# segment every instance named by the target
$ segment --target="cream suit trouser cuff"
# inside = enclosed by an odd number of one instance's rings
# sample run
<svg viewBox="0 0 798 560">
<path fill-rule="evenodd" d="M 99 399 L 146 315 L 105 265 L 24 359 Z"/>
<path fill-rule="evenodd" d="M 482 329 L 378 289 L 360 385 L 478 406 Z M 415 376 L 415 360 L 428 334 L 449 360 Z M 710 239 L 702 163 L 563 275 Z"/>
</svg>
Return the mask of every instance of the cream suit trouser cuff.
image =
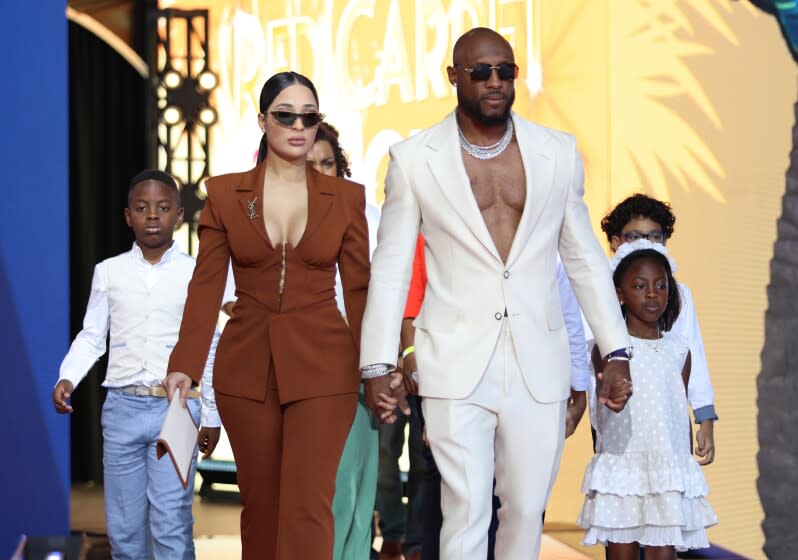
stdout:
<svg viewBox="0 0 798 560">
<path fill-rule="evenodd" d="M 443 523 L 440 539 L 440 559 L 445 560 L 468 560 L 486 557 L 494 475 L 496 480 L 495 492 L 501 501 L 495 551 L 496 560 L 526 560 L 538 557 L 541 542 L 542 516 L 558 469 L 564 441 L 566 402 L 542 403 L 535 400 L 524 381 L 510 332 L 509 321 L 505 318 L 502 330 L 483 376 L 471 394 L 462 400 L 424 398 L 422 404 L 428 438 L 442 479 L 441 500 Z"/>
</svg>

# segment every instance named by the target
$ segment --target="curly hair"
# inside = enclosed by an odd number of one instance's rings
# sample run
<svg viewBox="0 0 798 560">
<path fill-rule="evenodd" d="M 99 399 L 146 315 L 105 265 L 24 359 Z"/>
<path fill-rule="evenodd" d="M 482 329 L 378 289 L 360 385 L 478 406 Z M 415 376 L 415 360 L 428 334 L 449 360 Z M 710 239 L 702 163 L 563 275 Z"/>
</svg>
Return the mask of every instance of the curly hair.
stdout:
<svg viewBox="0 0 798 560">
<path fill-rule="evenodd" d="M 625 273 L 634 262 L 645 258 L 649 258 L 658 261 L 663 267 L 666 273 L 668 288 L 668 293 L 666 307 L 664 311 L 658 320 L 659 326 L 662 332 L 666 332 L 670 330 L 678 317 L 681 309 L 681 299 L 677 283 L 673 275 L 672 270 L 667 258 L 661 253 L 652 249 L 643 249 L 634 251 L 624 258 L 618 265 L 613 274 L 613 281 L 616 288 L 620 286 L 622 280 Z M 622 312 L 625 318 L 627 316 L 625 310 L 622 304 Z"/>
<path fill-rule="evenodd" d="M 650 219 L 660 225 L 666 240 L 672 236 L 676 219 L 669 203 L 658 200 L 641 193 L 637 193 L 625 199 L 601 219 L 601 228 L 606 234 L 608 242 L 612 243 L 612 236 L 620 236 L 624 227 L 633 219 L 642 217 Z"/>
<path fill-rule="evenodd" d="M 342 178 L 351 176 L 351 172 L 348 159 L 339 142 L 339 134 L 336 128 L 326 122 L 322 122 L 319 126 L 315 140 L 315 142 L 324 141 L 329 142 L 333 152 L 335 160 L 337 172 L 337 176 Z"/>
</svg>

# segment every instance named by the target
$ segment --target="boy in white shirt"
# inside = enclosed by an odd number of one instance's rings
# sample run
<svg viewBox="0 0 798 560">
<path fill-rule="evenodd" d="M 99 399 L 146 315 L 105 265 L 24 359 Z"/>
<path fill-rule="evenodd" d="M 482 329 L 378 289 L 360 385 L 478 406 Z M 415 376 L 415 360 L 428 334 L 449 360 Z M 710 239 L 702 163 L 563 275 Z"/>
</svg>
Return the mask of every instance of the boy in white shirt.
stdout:
<svg viewBox="0 0 798 560">
<path fill-rule="evenodd" d="M 58 413 L 72 413 L 69 397 L 92 366 L 106 352 L 106 339 L 110 331 L 108 370 L 103 384 L 108 390 L 102 413 L 105 513 L 113 558 L 151 558 L 194 559 L 192 500 L 196 456 L 192 465 L 188 488 L 184 489 L 170 460 L 157 460 L 156 442 L 168 408 L 165 390 L 161 385 L 169 356 L 178 336 L 188 284 L 194 269 L 195 260 L 179 250 L 171 238 L 183 217 L 177 184 L 169 174 L 155 170 L 145 170 L 131 180 L 124 216 L 136 237 L 133 249 L 96 265 L 82 331 L 77 335 L 61 365 L 59 377 L 51 398 Z M 192 389 L 186 404 L 196 423 L 201 419 L 198 441 L 205 458 L 212 453 L 219 439 L 221 422 L 217 413 L 211 380 L 217 332 L 201 383 L 202 393 Z"/>
</svg>

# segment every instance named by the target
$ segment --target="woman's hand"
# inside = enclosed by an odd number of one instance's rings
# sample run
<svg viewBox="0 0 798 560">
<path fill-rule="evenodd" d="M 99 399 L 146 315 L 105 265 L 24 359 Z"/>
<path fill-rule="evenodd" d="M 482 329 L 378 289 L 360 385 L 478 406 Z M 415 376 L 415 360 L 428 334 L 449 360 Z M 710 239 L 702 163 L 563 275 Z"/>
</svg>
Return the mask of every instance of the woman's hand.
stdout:
<svg viewBox="0 0 798 560">
<path fill-rule="evenodd" d="M 410 416 L 410 409 L 406 400 L 403 385 L 403 377 L 401 373 L 396 372 L 389 374 L 364 380 L 366 404 L 375 416 L 383 423 L 393 424 L 397 416 L 396 411 L 397 405 L 406 416 Z"/>
</svg>

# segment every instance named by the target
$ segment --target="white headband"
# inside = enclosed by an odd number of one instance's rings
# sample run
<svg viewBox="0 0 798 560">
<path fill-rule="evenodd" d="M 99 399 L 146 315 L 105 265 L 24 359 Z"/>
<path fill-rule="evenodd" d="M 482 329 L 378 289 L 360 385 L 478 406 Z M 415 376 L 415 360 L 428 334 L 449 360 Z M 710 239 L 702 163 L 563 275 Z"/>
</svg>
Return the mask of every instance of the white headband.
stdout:
<svg viewBox="0 0 798 560">
<path fill-rule="evenodd" d="M 677 268 L 676 262 L 669 256 L 667 249 L 663 244 L 652 242 L 646 239 L 640 239 L 635 241 L 622 244 L 616 251 L 608 263 L 613 274 L 622 261 L 631 254 L 637 251 L 649 249 L 657 252 L 665 256 L 670 266 L 672 275 L 676 272 Z"/>
</svg>

